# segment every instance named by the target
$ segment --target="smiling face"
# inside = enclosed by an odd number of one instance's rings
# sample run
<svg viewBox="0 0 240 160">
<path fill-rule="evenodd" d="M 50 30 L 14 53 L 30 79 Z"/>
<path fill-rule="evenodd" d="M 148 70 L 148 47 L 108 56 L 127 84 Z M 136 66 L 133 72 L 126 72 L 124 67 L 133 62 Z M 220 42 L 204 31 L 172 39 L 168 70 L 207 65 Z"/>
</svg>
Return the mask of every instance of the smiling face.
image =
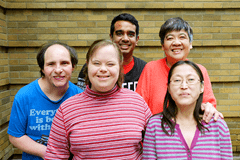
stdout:
<svg viewBox="0 0 240 160">
<path fill-rule="evenodd" d="M 168 87 L 168 90 L 172 98 L 175 102 L 178 107 L 182 106 L 195 107 L 196 103 L 197 100 L 199 96 L 203 91 L 204 87 L 203 88 L 203 84 L 200 83 L 199 79 L 200 79 L 195 69 L 191 66 L 187 64 L 183 64 L 178 66 L 173 70 L 170 80 L 171 81 Z M 183 83 L 178 83 L 178 82 L 182 82 Z"/>
<path fill-rule="evenodd" d="M 45 79 L 47 83 L 46 83 L 48 88 L 52 87 L 56 88 L 67 87 L 68 87 L 68 83 L 71 77 L 71 75 L 74 69 L 72 66 L 70 55 L 69 51 L 64 47 L 62 45 L 57 44 L 50 46 L 46 51 L 44 57 L 44 69 L 42 69 L 42 71 L 44 74 L 45 75 L 43 79 Z"/>
<path fill-rule="evenodd" d="M 103 46 L 97 49 L 93 54 L 88 63 L 88 76 L 91 83 L 91 88 L 93 91 L 100 92 L 105 92 L 109 91 L 114 88 L 118 79 L 120 70 L 119 59 L 119 55 L 116 49 L 111 45 L 106 45 L 108 46 Z"/>
<path fill-rule="evenodd" d="M 177 31 L 174 30 L 166 34 L 166 35 L 164 39 L 164 43 L 162 46 L 162 51 L 163 49 L 167 58 L 167 61 L 170 65 L 171 66 L 178 61 L 182 60 L 186 60 L 187 57 L 190 51 L 191 48 L 192 50 L 192 44 L 189 39 L 189 37 L 186 31 L 183 30 Z"/>
<path fill-rule="evenodd" d="M 112 41 L 117 44 L 117 45 L 121 51 L 125 59 L 126 58 L 131 57 L 133 53 L 133 51 L 138 42 L 139 37 L 136 37 L 136 26 L 130 22 L 128 21 L 117 21 L 114 26 L 114 30 L 112 38 L 110 35 Z"/>
</svg>

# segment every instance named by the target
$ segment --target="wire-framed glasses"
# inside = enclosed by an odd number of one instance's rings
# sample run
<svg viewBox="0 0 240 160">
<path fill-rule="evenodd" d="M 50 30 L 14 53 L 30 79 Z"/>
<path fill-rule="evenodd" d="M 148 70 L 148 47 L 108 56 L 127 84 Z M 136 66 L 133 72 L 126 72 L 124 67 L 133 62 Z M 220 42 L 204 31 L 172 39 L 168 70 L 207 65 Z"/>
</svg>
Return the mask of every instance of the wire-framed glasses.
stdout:
<svg viewBox="0 0 240 160">
<path fill-rule="evenodd" d="M 172 85 L 179 86 L 183 84 L 184 80 L 185 79 L 179 78 L 181 77 L 178 77 L 174 78 L 170 81 Z M 198 78 L 190 77 L 192 78 L 187 78 L 185 81 L 188 85 L 193 85 L 200 81 Z"/>
</svg>

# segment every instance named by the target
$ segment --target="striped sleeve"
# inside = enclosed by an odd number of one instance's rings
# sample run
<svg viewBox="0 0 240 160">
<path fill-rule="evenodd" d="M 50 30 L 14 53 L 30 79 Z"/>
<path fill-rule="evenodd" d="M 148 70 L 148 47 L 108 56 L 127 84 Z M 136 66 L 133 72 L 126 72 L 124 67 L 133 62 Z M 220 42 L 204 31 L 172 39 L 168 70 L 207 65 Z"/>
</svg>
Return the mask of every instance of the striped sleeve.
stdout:
<svg viewBox="0 0 240 160">
<path fill-rule="evenodd" d="M 61 108 L 59 108 L 54 118 L 52 125 L 48 142 L 47 146 L 47 150 L 45 156 L 45 158 L 46 160 L 51 159 L 62 159 L 62 160 L 66 159 L 66 160 L 68 159 L 70 154 L 69 149 L 69 144 L 67 139 L 66 132 L 63 120 L 63 116 L 61 110 Z"/>
<path fill-rule="evenodd" d="M 154 121 L 156 121 L 152 118 L 154 117 L 150 118 L 148 123 L 147 126 L 144 139 L 143 148 L 143 160 L 148 160 L 146 159 L 150 160 L 153 159 L 153 160 L 157 159 L 156 155 L 155 142 L 156 141 L 155 138 L 156 137 L 155 132 Z"/>
<path fill-rule="evenodd" d="M 231 159 L 233 158 L 232 151 L 232 146 L 231 142 L 230 133 L 228 127 L 226 123 L 223 119 L 220 119 L 218 120 L 220 125 L 219 126 L 220 132 L 219 130 L 220 134 L 219 135 L 220 139 L 220 143 L 221 159 L 223 160 L 227 159 L 225 160 Z"/>
</svg>

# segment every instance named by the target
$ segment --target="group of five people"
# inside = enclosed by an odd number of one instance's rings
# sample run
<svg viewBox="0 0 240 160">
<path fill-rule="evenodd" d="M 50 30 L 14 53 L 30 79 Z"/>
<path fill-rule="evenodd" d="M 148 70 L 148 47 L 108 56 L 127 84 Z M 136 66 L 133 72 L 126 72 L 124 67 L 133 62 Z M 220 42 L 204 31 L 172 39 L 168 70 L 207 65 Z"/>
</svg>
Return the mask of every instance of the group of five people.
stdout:
<svg viewBox="0 0 240 160">
<path fill-rule="evenodd" d="M 201 65 L 186 60 L 187 56 L 192 48 L 193 32 L 188 23 L 180 18 L 170 18 L 162 26 L 159 33 L 163 50 L 166 56 L 165 58 L 147 63 L 132 55 L 139 39 L 139 25 L 135 17 L 126 13 L 113 17 L 110 30 L 110 40 L 96 40 L 90 47 L 86 56 L 86 63 L 79 74 L 77 87 L 70 82 L 71 74 L 78 61 L 74 49 L 60 42 L 55 42 L 44 45 L 36 57 L 40 68 L 41 77 L 19 90 L 14 99 L 8 132 L 11 143 L 23 151 L 23 159 L 115 159 L 222 159 L 232 159 L 232 152 L 230 134 L 227 126 L 223 119 L 217 117 L 224 117 L 216 109 L 216 101 L 206 69 Z"/>
</svg>

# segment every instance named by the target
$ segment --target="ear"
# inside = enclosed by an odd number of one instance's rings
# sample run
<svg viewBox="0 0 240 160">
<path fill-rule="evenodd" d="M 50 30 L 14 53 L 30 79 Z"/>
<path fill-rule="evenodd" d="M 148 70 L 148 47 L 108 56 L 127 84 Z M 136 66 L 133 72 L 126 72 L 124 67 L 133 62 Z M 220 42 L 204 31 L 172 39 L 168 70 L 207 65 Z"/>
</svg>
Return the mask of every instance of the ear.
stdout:
<svg viewBox="0 0 240 160">
<path fill-rule="evenodd" d="M 136 39 L 136 47 L 139 39 L 139 35 Z"/>
<path fill-rule="evenodd" d="M 202 94 L 204 91 L 204 84 L 202 82 L 200 88 L 201 86 L 200 91 Z"/>
<path fill-rule="evenodd" d="M 112 42 L 113 40 L 113 38 L 110 33 L 109 36 L 111 40 Z"/>
<path fill-rule="evenodd" d="M 193 48 L 192 43 L 191 41 L 190 43 L 190 49 L 192 49 Z"/>
</svg>

